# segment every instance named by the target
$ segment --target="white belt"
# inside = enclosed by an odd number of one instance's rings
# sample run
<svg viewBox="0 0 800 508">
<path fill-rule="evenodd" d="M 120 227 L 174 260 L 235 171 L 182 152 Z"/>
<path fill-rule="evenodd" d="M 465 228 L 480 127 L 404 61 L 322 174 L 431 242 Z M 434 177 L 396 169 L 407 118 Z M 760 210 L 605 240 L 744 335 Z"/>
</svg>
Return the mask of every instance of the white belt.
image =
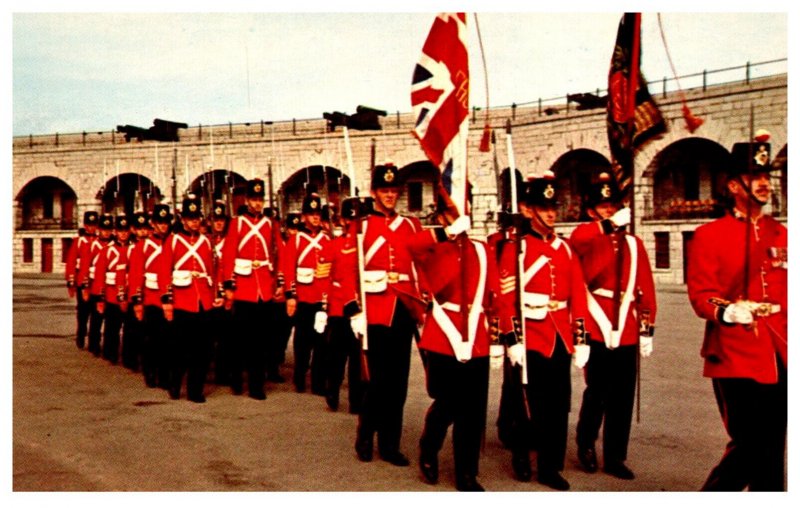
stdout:
<svg viewBox="0 0 800 508">
<path fill-rule="evenodd" d="M 207 273 L 194 271 L 182 270 L 176 270 L 172 272 L 172 281 L 174 286 L 179 287 L 185 287 L 191 284 L 193 279 L 202 278 L 206 278 L 210 286 L 211 280 Z"/>
<path fill-rule="evenodd" d="M 234 265 L 234 272 L 239 275 L 246 276 L 250 275 L 253 269 L 257 269 L 263 267 L 267 267 L 272 269 L 272 263 L 268 260 L 252 260 L 240 258 L 236 258 Z"/>
<path fill-rule="evenodd" d="M 314 268 L 304 267 L 298 267 L 296 271 L 296 282 L 303 284 L 309 284 L 313 283 L 314 279 Z"/>
<path fill-rule="evenodd" d="M 159 290 L 158 283 L 158 274 L 153 272 L 145 272 L 145 287 L 152 290 Z"/>
<path fill-rule="evenodd" d="M 547 313 L 567 308 L 567 301 L 561 301 L 551 300 L 548 294 L 524 292 L 523 297 L 523 306 L 522 310 L 524 318 L 534 320 L 541 320 L 545 318 Z"/>
<path fill-rule="evenodd" d="M 112 286 L 116 284 L 116 272 L 106 272 L 105 277 L 105 284 L 108 285 L 112 285 Z"/>
<path fill-rule="evenodd" d="M 90 279 L 94 279 L 95 275 L 95 266 L 90 266 L 89 269 L 89 277 Z"/>
<path fill-rule="evenodd" d="M 370 293 L 381 293 L 387 289 L 387 284 L 392 284 L 400 282 L 406 282 L 411 280 L 409 275 L 392 271 L 378 270 L 365 270 L 364 273 L 363 283 L 365 292 Z"/>
<path fill-rule="evenodd" d="M 591 290 L 592 294 L 606 298 L 613 299 L 615 293 L 611 290 L 603 288 L 598 288 L 592 291 Z M 624 291 L 620 291 L 620 298 L 624 295 Z"/>
</svg>

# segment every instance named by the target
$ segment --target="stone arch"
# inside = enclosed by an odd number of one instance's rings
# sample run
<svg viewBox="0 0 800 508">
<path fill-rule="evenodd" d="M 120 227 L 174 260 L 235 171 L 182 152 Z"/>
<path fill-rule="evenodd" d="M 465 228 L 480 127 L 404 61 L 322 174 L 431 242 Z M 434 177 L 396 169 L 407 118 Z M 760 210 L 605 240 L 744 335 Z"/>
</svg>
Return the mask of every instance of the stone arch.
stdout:
<svg viewBox="0 0 800 508">
<path fill-rule="evenodd" d="M 299 211 L 302 205 L 302 201 L 307 193 L 314 192 L 319 193 L 324 204 L 328 204 L 338 210 L 341 200 L 350 196 L 350 178 L 333 166 L 313 165 L 297 170 L 283 182 L 278 192 L 279 203 L 281 216 L 285 217 L 287 212 Z"/>
<path fill-rule="evenodd" d="M 582 197 L 587 194 L 592 176 L 599 170 L 608 170 L 611 166 L 610 161 L 603 155 L 596 151 L 584 148 L 579 148 L 565 153 L 556 160 L 550 168 L 555 176 L 558 201 L 558 222 L 574 222 L 588 220 L 582 201 Z"/>
<path fill-rule="evenodd" d="M 156 203 L 160 203 L 164 198 L 162 191 L 151 179 L 138 173 L 123 173 L 109 179 L 98 191 L 96 197 L 101 203 L 102 213 L 124 214 L 131 214 L 138 210 L 151 210 Z"/>
<path fill-rule="evenodd" d="M 725 209 L 724 196 L 725 170 L 729 163 L 730 153 L 721 145 L 705 138 L 694 137 L 681 139 L 672 143 L 657 153 L 642 176 L 652 178 L 652 201 L 645 200 L 644 219 L 665 219 L 706 218 L 719 216 Z"/>
<path fill-rule="evenodd" d="M 216 200 L 223 200 L 227 205 L 229 215 L 234 215 L 245 202 L 247 179 L 238 173 L 227 169 L 217 168 L 206 172 L 194 179 L 188 190 L 201 198 L 204 214 L 208 217 L 212 204 Z M 265 201 L 269 204 L 269 196 Z"/>
<path fill-rule="evenodd" d="M 73 230 L 77 228 L 78 216 L 76 192 L 64 181 L 52 176 L 41 176 L 33 179 L 24 185 L 15 198 L 17 203 L 15 221 L 15 230 Z"/>
</svg>

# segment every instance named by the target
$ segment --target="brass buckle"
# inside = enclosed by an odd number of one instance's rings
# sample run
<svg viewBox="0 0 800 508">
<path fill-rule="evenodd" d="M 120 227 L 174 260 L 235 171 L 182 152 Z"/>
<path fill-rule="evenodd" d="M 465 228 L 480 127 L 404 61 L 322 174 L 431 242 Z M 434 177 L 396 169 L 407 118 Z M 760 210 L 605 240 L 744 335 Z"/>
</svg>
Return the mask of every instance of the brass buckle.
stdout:
<svg viewBox="0 0 800 508">
<path fill-rule="evenodd" d="M 254 260 L 252 263 L 252 267 L 255 268 L 259 268 L 261 266 L 261 262 L 257 260 Z"/>
<path fill-rule="evenodd" d="M 765 317 L 770 315 L 772 310 L 772 304 L 768 303 L 761 303 L 754 309 L 753 313 L 757 316 L 761 317 Z"/>
<path fill-rule="evenodd" d="M 200 272 L 195 271 L 191 271 L 191 275 L 193 278 L 197 278 L 201 276 Z"/>
<path fill-rule="evenodd" d="M 397 272 L 387 272 L 387 278 L 388 282 L 393 284 L 398 282 L 399 280 L 399 273 Z"/>
<path fill-rule="evenodd" d="M 557 301 L 550 300 L 547 305 L 548 309 L 548 310 L 553 311 L 558 310 L 559 302 Z"/>
</svg>

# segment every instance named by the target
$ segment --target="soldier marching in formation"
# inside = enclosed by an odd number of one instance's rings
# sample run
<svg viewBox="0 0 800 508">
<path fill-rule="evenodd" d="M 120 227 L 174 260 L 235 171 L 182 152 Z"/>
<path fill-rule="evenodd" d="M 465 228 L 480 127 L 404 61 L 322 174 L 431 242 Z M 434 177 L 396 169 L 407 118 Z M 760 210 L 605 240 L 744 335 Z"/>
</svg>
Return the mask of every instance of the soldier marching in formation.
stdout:
<svg viewBox="0 0 800 508">
<path fill-rule="evenodd" d="M 279 371 L 294 326 L 294 391 L 304 393 L 309 369 L 312 393 L 324 395 L 328 409 L 336 411 L 347 370 L 348 410 L 356 415 L 355 458 L 372 461 L 376 434 L 379 458 L 395 466 L 409 466 L 401 442 L 413 340 L 417 336 L 430 402 L 419 441 L 418 469 L 425 483 L 439 482 L 439 453 L 452 424 L 455 488 L 461 491 L 480 491 L 479 462 L 486 425 L 491 351 L 505 350 L 497 436 L 510 451 L 513 476 L 524 483 L 532 479 L 531 450 L 536 454 L 536 480 L 557 491 L 571 488 L 564 476 L 571 394 L 571 364 L 583 371 L 586 385 L 576 427 L 578 461 L 589 474 L 600 468 L 595 445 L 602 425 L 602 471 L 621 479 L 635 478 L 626 462 L 639 363 L 652 353 L 656 314 L 655 286 L 643 240 L 626 231 L 632 216 L 610 171 L 595 173 L 581 201 L 591 221 L 577 225 L 568 240 L 555 234 L 558 198 L 552 173 L 528 180 L 516 178 L 519 213 L 510 213 L 511 194 L 503 190 L 497 230 L 484 242 L 469 238 L 470 222 L 438 198 L 434 215 L 440 226 L 423 229 L 419 220 L 397 213 L 403 182 L 401 172 L 389 163 L 372 168 L 370 198 L 343 199 L 340 214 L 313 191 L 303 198 L 301 213 L 289 213 L 282 222 L 274 209 L 264 209 L 265 182 L 257 177 L 246 182 L 245 204 L 231 217 L 225 200 L 211 202 L 205 224 L 202 200 L 187 193 L 176 221 L 167 205 L 116 217 L 88 211 L 66 258 L 66 281 L 69 294 L 77 300 L 77 347 L 83 348 L 88 333 L 88 351 L 117 364 L 120 354 L 124 367 L 142 371 L 146 386 L 165 388 L 172 399 L 180 398 L 185 377 L 188 400 L 205 403 L 207 377 L 241 395 L 246 381 L 251 399 L 266 400 L 265 383 L 285 381 Z M 688 295 L 697 314 L 708 321 L 702 353 L 730 442 L 719 464 L 711 472 L 702 490 L 784 490 L 787 408 L 787 229 L 762 210 L 771 198 L 769 144 L 764 139 L 734 145 L 726 182 L 731 207 L 725 217 L 698 227 L 688 263 Z"/>
</svg>

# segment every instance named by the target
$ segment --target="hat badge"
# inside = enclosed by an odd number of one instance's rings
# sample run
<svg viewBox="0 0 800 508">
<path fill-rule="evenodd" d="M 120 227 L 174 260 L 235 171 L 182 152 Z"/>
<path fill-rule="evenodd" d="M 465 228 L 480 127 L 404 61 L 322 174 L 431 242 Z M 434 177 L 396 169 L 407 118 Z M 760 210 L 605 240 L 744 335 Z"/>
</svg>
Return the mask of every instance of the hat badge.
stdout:
<svg viewBox="0 0 800 508">
<path fill-rule="evenodd" d="M 759 145 L 756 154 L 754 158 L 755 163 L 760 166 L 764 166 L 768 164 L 769 156 L 768 152 L 765 145 Z"/>
<path fill-rule="evenodd" d="M 604 184 L 601 189 L 600 193 L 603 198 L 609 198 L 611 195 L 611 189 L 609 185 L 608 184 Z"/>
<path fill-rule="evenodd" d="M 220 215 L 224 212 L 223 211 L 221 207 L 216 207 L 215 210 L 215 214 Z"/>
<path fill-rule="evenodd" d="M 138 222 L 139 224 L 143 224 L 145 221 L 143 216 L 139 216 L 138 218 Z"/>
<path fill-rule="evenodd" d="M 555 194 L 555 190 L 552 184 L 548 184 L 544 190 L 543 194 L 546 199 L 552 199 Z"/>
<path fill-rule="evenodd" d="M 159 213 L 159 216 L 162 217 L 166 217 L 167 213 L 165 209 L 161 209 Z"/>
<path fill-rule="evenodd" d="M 190 203 L 189 207 L 189 211 L 192 212 L 198 211 L 197 210 L 197 205 L 194 203 Z"/>
<path fill-rule="evenodd" d="M 395 176 L 394 172 L 391 169 L 387 170 L 384 176 L 384 178 L 385 182 L 390 183 L 394 180 Z"/>
<path fill-rule="evenodd" d="M 317 201 L 312 200 L 309 205 L 311 209 L 315 209 L 319 206 L 318 205 Z"/>
<path fill-rule="evenodd" d="M 254 191 L 257 192 L 261 192 L 262 188 L 260 184 L 255 184 L 253 188 Z"/>
</svg>

